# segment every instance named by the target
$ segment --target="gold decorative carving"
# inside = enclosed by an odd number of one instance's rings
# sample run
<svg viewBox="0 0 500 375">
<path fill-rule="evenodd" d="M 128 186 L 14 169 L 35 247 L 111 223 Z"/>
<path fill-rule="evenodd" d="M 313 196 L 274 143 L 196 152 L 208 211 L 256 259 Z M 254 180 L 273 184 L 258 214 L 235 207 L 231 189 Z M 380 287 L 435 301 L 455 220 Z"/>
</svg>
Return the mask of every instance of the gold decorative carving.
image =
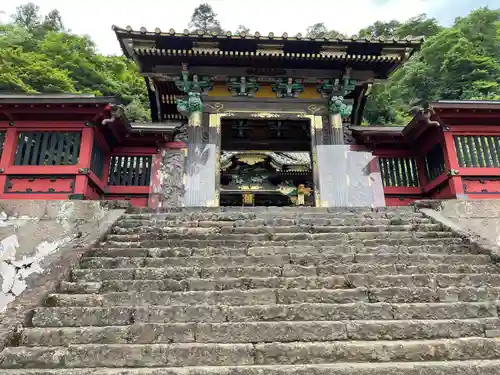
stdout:
<svg viewBox="0 0 500 375">
<path fill-rule="evenodd" d="M 197 111 L 198 112 L 192 112 L 188 120 L 188 125 L 191 126 L 196 127 L 201 126 L 202 120 L 202 113 Z"/>
<path fill-rule="evenodd" d="M 255 113 L 251 114 L 251 117 L 259 118 L 263 118 L 267 119 L 272 118 L 279 118 L 280 116 L 280 114 L 274 113 L 262 112 L 258 112 L 260 113 Z"/>
<path fill-rule="evenodd" d="M 323 107 L 319 107 L 313 104 L 308 106 L 308 111 L 313 114 L 314 114 L 319 111 L 323 109 Z"/>
<path fill-rule="evenodd" d="M 243 155 L 238 155 L 237 158 L 240 161 L 249 165 L 254 165 L 261 162 L 265 161 L 265 156 L 263 155 L 249 154 L 241 154 Z"/>
<path fill-rule="evenodd" d="M 207 107 L 212 109 L 217 112 L 220 112 L 224 107 L 224 105 L 222 103 L 218 102 L 211 104 L 206 104 Z"/>
<path fill-rule="evenodd" d="M 254 198 L 255 198 L 254 194 L 248 193 L 244 193 L 243 196 L 243 204 L 248 205 L 254 205 Z"/>
<path fill-rule="evenodd" d="M 339 129 L 343 127 L 343 125 L 342 118 L 340 114 L 332 114 L 331 116 L 330 114 L 330 119 L 331 127 L 334 129 Z"/>
<path fill-rule="evenodd" d="M 219 115 L 215 114 L 210 114 L 209 117 L 209 127 L 213 127 L 219 129 L 221 125 L 221 120 Z"/>
<path fill-rule="evenodd" d="M 258 118 L 278 118 L 284 115 L 293 115 L 297 118 L 308 119 L 310 123 L 311 134 L 314 135 L 316 127 L 322 128 L 322 116 L 315 116 L 302 111 L 275 111 L 274 113 L 266 112 L 257 112 L 250 110 L 237 110 L 234 112 L 214 113 L 210 115 L 210 127 L 216 127 L 218 132 L 220 131 L 221 121 L 222 117 L 230 117 L 237 116 L 241 114 L 250 114 L 251 117 Z M 314 191 L 316 207 L 322 207 L 321 203 L 319 186 L 316 180 L 315 182 Z M 312 151 L 312 166 L 314 171 L 314 175 L 318 177 L 317 168 L 317 154 L 315 150 Z M 263 189 L 263 187 L 258 185 L 240 186 L 240 190 L 255 191 Z M 217 112 L 220 112 L 223 108 L 222 103 L 215 103 L 206 105 Z M 216 193 L 217 197 L 214 203 L 218 206 L 220 202 L 220 192 L 219 189 Z M 220 176 L 220 169 L 216 168 L 219 173 L 216 174 L 216 180 L 219 180 Z M 309 107 L 309 110 L 314 113 L 317 112 L 313 106 L 311 111 Z M 220 162 L 220 154 L 218 154 L 217 158 Z M 220 152 L 219 148 L 217 152 Z"/>
<path fill-rule="evenodd" d="M 322 129 L 323 127 L 323 125 L 322 116 L 314 116 L 314 119 L 312 121 L 312 127 L 315 129 Z"/>
<path fill-rule="evenodd" d="M 261 190 L 264 188 L 260 185 L 242 185 L 238 187 L 241 190 L 250 190 L 252 191 Z"/>
</svg>

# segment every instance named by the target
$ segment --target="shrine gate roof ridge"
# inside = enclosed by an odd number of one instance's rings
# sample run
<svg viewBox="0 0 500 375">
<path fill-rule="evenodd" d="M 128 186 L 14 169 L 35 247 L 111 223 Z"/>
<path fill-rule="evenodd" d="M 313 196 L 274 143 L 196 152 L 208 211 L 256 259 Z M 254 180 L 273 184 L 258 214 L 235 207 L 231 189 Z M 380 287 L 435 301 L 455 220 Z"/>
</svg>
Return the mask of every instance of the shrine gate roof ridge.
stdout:
<svg viewBox="0 0 500 375">
<path fill-rule="evenodd" d="M 131 58 L 135 56 L 148 57 L 192 57 L 214 58 L 229 57 L 250 58 L 264 57 L 269 58 L 320 61 L 341 61 L 352 62 L 400 64 L 404 62 L 419 49 L 424 41 L 424 37 L 415 37 L 409 36 L 403 39 L 375 38 L 362 38 L 354 36 L 348 38 L 304 37 L 300 33 L 294 36 L 290 36 L 286 33 L 279 35 L 270 32 L 266 37 L 257 32 L 250 34 L 242 33 L 233 35 L 230 31 L 224 34 L 195 32 L 185 30 L 180 33 L 172 29 L 165 33 L 158 28 L 152 32 L 143 27 L 138 30 L 133 30 L 129 25 L 125 28 L 112 26 L 125 56 Z"/>
</svg>

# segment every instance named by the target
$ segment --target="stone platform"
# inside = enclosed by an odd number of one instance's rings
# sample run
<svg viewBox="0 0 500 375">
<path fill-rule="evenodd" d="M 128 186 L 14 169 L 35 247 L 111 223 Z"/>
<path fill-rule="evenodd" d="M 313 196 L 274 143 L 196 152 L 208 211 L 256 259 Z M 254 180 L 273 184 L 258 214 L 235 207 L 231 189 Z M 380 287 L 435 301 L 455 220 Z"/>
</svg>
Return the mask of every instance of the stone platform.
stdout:
<svg viewBox="0 0 500 375">
<path fill-rule="evenodd" d="M 53 375 L 178 375 L 255 375 L 259 374 L 372 375 L 438 375 L 500 374 L 500 320 L 498 316 L 500 293 L 500 269 L 481 248 L 412 209 L 350 209 L 224 208 L 199 210 L 181 209 L 158 213 L 135 210 L 122 216 L 103 242 L 96 244 L 73 269 L 70 276 L 31 313 L 24 326 L 0 355 L 0 374 Z"/>
</svg>

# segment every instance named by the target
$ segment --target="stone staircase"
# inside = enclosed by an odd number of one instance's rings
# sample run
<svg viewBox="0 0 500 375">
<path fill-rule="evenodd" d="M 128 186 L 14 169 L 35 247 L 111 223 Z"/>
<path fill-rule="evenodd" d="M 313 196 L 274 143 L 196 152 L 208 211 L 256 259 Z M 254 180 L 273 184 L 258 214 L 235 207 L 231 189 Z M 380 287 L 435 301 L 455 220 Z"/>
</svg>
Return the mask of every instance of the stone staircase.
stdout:
<svg viewBox="0 0 500 375">
<path fill-rule="evenodd" d="M 47 375 L 399 375 L 500 375 L 500 322 L 498 315 L 500 288 L 500 268 L 473 246 L 409 209 L 373 211 L 369 210 L 274 209 L 270 208 L 203 212 L 138 213 L 123 215 L 105 242 L 89 251 L 72 273 L 71 279 L 62 283 L 58 291 L 48 296 L 44 306 L 34 310 L 29 323 L 0 355 L 0 374 Z"/>
</svg>

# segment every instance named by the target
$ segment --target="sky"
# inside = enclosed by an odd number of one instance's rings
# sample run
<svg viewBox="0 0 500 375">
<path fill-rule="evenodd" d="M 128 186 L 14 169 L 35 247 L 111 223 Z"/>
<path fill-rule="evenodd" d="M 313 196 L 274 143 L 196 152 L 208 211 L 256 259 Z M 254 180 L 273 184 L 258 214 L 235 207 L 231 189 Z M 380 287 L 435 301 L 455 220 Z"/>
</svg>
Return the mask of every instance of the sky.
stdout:
<svg viewBox="0 0 500 375">
<path fill-rule="evenodd" d="M 223 28 L 235 31 L 239 25 L 244 25 L 255 31 L 265 34 L 272 32 L 279 34 L 286 32 L 291 35 L 305 31 L 307 27 L 319 22 L 324 22 L 329 29 L 333 29 L 351 35 L 378 20 L 383 21 L 394 19 L 401 21 L 422 13 L 435 17 L 444 25 L 450 25 L 456 17 L 467 15 L 471 10 L 484 6 L 492 8 L 500 8 L 500 0 L 309 0 L 256 0 L 248 1 L 226 0 L 206 0 L 214 9 Z M 194 9 L 200 4 L 201 0 L 144 0 L 140 1 L 112 0 L 87 0 L 83 1 L 65 0 L 30 0 L 39 6 L 43 15 L 53 9 L 58 9 L 62 16 L 64 25 L 74 33 L 89 35 L 96 44 L 100 52 L 107 54 L 122 54 L 111 26 L 116 25 L 124 28 L 129 25 L 136 29 L 143 26 L 152 31 L 157 27 L 164 31 L 172 28 L 179 32 L 187 27 Z M 6 21 L 9 15 L 14 13 L 16 7 L 29 1 L 5 0 L 0 5 L 0 21 Z"/>
</svg>

